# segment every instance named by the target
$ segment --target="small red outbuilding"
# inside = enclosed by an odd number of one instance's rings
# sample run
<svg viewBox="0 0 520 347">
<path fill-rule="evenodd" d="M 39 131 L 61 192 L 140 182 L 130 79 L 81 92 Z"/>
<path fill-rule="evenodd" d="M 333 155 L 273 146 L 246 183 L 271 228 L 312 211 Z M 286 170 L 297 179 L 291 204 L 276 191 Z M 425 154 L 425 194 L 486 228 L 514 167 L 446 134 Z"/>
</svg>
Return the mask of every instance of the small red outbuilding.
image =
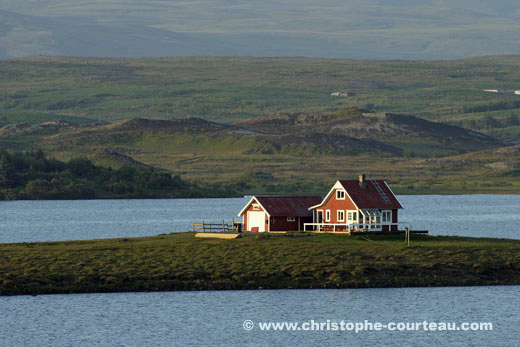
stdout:
<svg viewBox="0 0 520 347">
<path fill-rule="evenodd" d="M 304 229 L 304 223 L 313 223 L 313 212 L 308 208 L 320 203 L 323 197 L 317 196 L 253 196 L 245 206 L 239 213 L 238 216 L 243 216 L 244 230 L 249 231 L 267 232 L 278 231 L 299 231 Z"/>
</svg>

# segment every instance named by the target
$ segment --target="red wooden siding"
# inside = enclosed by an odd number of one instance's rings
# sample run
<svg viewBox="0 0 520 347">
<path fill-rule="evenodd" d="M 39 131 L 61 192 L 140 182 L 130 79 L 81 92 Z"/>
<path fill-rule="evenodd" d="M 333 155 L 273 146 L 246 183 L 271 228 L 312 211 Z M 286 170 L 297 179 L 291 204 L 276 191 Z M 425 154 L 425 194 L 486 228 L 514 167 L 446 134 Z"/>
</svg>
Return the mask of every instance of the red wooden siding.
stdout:
<svg viewBox="0 0 520 347">
<path fill-rule="evenodd" d="M 348 196 L 349 195 L 345 194 L 345 200 L 337 200 L 336 195 L 336 189 L 327 202 L 322 206 L 315 209 L 318 210 L 323 210 L 323 222 L 328 223 L 345 223 L 347 217 L 346 210 L 356 210 L 355 206 Z M 344 222 L 337 222 L 337 210 L 343 210 L 345 214 L 344 215 Z M 331 217 L 330 221 L 325 221 L 326 214 L 326 210 L 331 210 Z"/>
</svg>

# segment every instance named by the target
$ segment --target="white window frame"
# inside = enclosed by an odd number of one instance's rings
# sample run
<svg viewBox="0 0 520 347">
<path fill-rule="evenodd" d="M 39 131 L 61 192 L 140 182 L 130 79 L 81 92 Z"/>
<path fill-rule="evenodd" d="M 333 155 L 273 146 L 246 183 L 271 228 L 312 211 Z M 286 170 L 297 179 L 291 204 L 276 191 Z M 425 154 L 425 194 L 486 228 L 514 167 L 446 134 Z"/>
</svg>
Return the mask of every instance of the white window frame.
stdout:
<svg viewBox="0 0 520 347">
<path fill-rule="evenodd" d="M 392 210 L 382 210 L 381 213 L 381 219 L 382 223 L 392 223 Z"/>
<path fill-rule="evenodd" d="M 337 210 L 337 222 L 345 222 L 345 211 L 343 210 Z M 342 218 L 340 218 L 340 213 L 342 216 Z"/>
<path fill-rule="evenodd" d="M 331 211 L 329 210 L 325 210 L 325 222 L 330 222 L 331 218 Z"/>
<path fill-rule="evenodd" d="M 287 217 L 287 222 L 295 222 L 296 221 L 296 217 Z"/>
<path fill-rule="evenodd" d="M 347 222 L 352 223 L 354 223 L 358 221 L 358 215 L 357 210 L 347 210 Z M 353 218 L 355 213 L 356 217 L 357 218 Z"/>
<path fill-rule="evenodd" d="M 252 204 L 252 210 L 255 211 L 260 211 L 261 209 L 260 210 L 260 205 L 258 204 Z"/>
<path fill-rule="evenodd" d="M 345 191 L 341 190 L 337 190 L 336 193 L 336 199 L 339 200 L 345 200 Z M 342 195 L 341 197 L 339 196 Z"/>
</svg>

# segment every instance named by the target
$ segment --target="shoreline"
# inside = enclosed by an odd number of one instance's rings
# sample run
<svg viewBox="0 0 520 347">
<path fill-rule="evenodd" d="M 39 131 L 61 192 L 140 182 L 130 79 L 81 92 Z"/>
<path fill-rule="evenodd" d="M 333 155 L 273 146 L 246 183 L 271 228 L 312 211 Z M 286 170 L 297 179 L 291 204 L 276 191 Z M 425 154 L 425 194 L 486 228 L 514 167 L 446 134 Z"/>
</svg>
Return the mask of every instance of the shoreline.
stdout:
<svg viewBox="0 0 520 347">
<path fill-rule="evenodd" d="M 381 288 L 467 286 L 508 285 L 520 285 L 520 240 L 503 239 L 413 235 L 410 248 L 405 246 L 402 235 L 370 235 L 371 242 L 358 236 L 319 234 L 290 234 L 274 237 L 245 237 L 231 240 L 196 238 L 193 232 L 179 233 L 149 237 L 0 244 L 0 295 L 30 295 L 53 294 L 129 292 L 220 290 Z"/>
</svg>

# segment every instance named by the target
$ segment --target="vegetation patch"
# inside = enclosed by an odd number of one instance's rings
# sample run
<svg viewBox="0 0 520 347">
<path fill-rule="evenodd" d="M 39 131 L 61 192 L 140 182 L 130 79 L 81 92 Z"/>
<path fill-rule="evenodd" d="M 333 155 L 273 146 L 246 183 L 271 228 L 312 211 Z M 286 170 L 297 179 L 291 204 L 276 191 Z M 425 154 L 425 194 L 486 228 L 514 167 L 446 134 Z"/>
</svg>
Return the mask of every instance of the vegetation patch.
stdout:
<svg viewBox="0 0 520 347">
<path fill-rule="evenodd" d="M 402 235 L 370 235 L 371 243 L 362 237 L 338 235 L 310 235 L 306 237 L 295 237 L 291 234 L 274 237 L 245 237 L 229 240 L 195 238 L 192 232 L 153 237 L 79 241 L 0 244 L 0 295 L 29 294 L 182 290 L 322 288 L 356 288 L 379 287 L 479 285 L 520 285 L 520 240 L 449 237 L 412 236 L 411 246 L 406 248 Z"/>
</svg>

